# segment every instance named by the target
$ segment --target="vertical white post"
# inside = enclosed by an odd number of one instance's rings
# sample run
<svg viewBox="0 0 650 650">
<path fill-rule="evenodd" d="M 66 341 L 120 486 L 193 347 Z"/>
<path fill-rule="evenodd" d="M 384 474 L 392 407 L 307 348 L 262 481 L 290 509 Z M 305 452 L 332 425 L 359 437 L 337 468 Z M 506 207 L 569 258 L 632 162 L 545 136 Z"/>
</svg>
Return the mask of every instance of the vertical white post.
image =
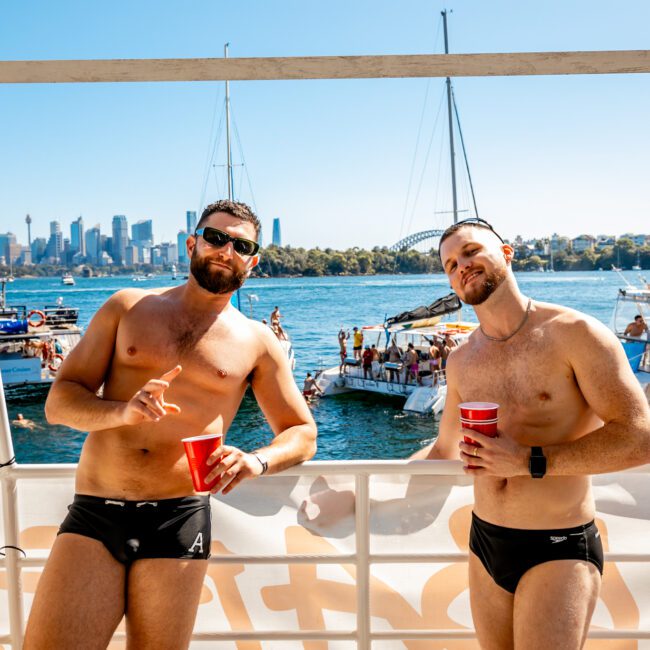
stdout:
<svg viewBox="0 0 650 650">
<path fill-rule="evenodd" d="M 18 562 L 20 552 L 14 549 L 5 548 L 5 566 L 7 579 L 11 645 L 13 650 L 18 650 L 22 647 L 24 620 L 21 572 Z M 0 468 L 0 481 L 2 489 L 3 521 L 5 537 L 4 545 L 18 546 L 19 529 L 17 505 L 16 481 L 12 474 L 12 464 Z M 14 453 L 2 380 L 0 372 L 0 463 L 7 463 L 14 458 Z"/>
<path fill-rule="evenodd" d="M 369 556 L 370 552 L 369 527 L 369 475 L 361 472 L 356 475 L 355 481 L 356 503 L 355 517 L 356 521 L 356 577 L 357 599 L 357 628 L 358 650 L 370 650 L 370 590 L 369 586 L 370 578 Z"/>
</svg>

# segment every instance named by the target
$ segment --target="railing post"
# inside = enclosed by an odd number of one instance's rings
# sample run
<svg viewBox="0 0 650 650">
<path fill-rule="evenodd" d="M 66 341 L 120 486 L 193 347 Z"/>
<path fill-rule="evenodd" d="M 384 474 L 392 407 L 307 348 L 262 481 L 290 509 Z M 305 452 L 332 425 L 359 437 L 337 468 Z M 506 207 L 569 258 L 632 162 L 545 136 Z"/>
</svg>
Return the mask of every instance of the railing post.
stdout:
<svg viewBox="0 0 650 650">
<path fill-rule="evenodd" d="M 358 650 L 370 650 L 370 574 L 369 557 L 370 553 L 369 526 L 369 474 L 361 472 L 355 477 L 355 497 L 356 507 L 355 511 L 356 529 L 356 577 L 357 599 L 357 626 Z"/>
<path fill-rule="evenodd" d="M 2 489 L 3 521 L 5 540 L 5 546 L 19 546 L 19 527 L 17 505 L 16 479 L 12 474 L 14 453 L 1 373 L 0 374 L 0 463 L 5 465 L 0 468 L 0 481 Z M 23 598 L 21 571 L 18 562 L 20 551 L 10 548 L 5 548 L 5 566 L 7 582 L 11 645 L 13 650 L 19 650 L 22 646 L 24 621 Z"/>
</svg>

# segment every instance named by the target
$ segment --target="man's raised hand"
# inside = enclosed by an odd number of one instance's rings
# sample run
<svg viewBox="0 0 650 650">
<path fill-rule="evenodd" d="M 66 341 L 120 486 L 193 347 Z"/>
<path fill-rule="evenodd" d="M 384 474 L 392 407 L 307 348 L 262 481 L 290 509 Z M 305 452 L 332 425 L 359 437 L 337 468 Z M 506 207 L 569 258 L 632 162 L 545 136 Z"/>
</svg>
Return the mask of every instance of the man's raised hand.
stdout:
<svg viewBox="0 0 650 650">
<path fill-rule="evenodd" d="M 182 370 L 182 366 L 178 365 L 162 375 L 157 379 L 151 379 L 125 404 L 124 413 L 124 425 L 135 425 L 147 420 L 156 422 L 169 413 L 180 413 L 181 409 L 175 404 L 165 402 L 164 397 L 165 391 Z"/>
</svg>

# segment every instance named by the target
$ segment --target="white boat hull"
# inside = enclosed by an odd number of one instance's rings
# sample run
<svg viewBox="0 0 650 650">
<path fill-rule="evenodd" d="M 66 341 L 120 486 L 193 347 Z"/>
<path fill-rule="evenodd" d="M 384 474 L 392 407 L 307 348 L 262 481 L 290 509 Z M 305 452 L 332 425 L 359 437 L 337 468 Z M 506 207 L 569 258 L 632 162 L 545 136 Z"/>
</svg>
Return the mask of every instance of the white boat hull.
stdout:
<svg viewBox="0 0 650 650">
<path fill-rule="evenodd" d="M 357 391 L 368 392 L 404 398 L 405 400 L 404 410 L 425 414 L 439 414 L 444 406 L 446 392 L 445 384 L 427 385 L 406 384 L 375 378 L 364 378 L 362 368 L 348 368 L 344 374 L 340 376 L 338 367 L 334 367 L 321 372 L 318 376 L 316 382 L 324 397 L 332 396 Z"/>
</svg>

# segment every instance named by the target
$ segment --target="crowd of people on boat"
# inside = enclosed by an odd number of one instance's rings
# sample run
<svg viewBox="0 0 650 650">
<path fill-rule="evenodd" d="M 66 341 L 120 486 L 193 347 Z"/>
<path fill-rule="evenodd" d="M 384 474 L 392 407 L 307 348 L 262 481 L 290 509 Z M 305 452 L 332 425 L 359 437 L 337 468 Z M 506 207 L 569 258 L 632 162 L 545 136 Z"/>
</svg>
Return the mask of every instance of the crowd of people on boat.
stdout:
<svg viewBox="0 0 650 650">
<path fill-rule="evenodd" d="M 388 347 L 384 350 L 377 349 L 376 344 L 364 345 L 364 331 L 355 325 L 351 331 L 341 327 L 338 333 L 339 354 L 340 358 L 339 375 L 344 376 L 350 367 L 361 367 L 364 379 L 368 379 L 408 384 L 422 384 L 422 379 L 427 376 L 432 376 L 434 386 L 443 378 L 447 360 L 451 351 L 460 344 L 450 332 L 442 335 L 433 334 L 425 339 L 428 344 L 428 350 L 418 349 L 413 342 L 408 342 L 405 348 L 399 347 L 396 336 L 392 335 Z M 348 357 L 347 343 L 351 335 L 353 339 L 353 357 Z"/>
</svg>

